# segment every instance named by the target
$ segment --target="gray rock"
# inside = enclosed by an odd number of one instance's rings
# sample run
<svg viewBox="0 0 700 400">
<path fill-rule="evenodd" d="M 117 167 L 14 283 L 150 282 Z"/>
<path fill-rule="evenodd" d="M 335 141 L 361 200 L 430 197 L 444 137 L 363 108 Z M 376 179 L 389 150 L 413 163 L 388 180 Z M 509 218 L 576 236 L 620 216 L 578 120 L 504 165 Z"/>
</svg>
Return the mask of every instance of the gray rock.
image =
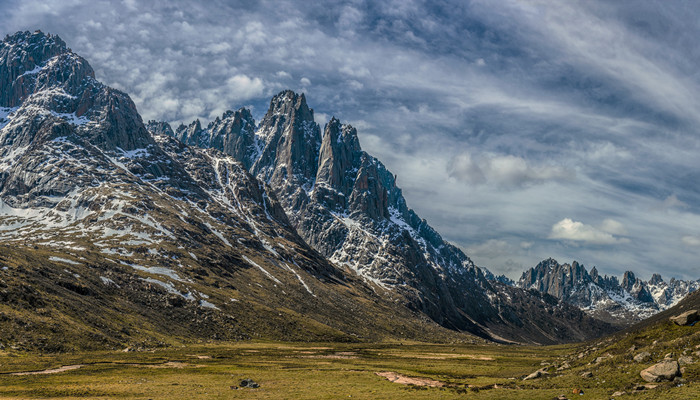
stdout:
<svg viewBox="0 0 700 400">
<path fill-rule="evenodd" d="M 546 368 L 544 368 L 536 371 L 526 376 L 523 380 L 532 380 L 537 379 L 549 374 L 546 370 Z"/>
<path fill-rule="evenodd" d="M 679 364 L 677 361 L 663 361 L 641 371 L 640 375 L 645 381 L 650 382 L 673 381 L 676 377 L 681 375 Z"/>
<path fill-rule="evenodd" d="M 590 371 L 586 371 L 582 373 L 579 375 L 583 378 L 591 378 L 593 377 L 593 373 Z"/>
<path fill-rule="evenodd" d="M 598 364 L 608 359 L 612 358 L 612 355 L 610 354 L 607 354 L 600 356 L 595 359 L 594 362 L 594 363 Z"/>
<path fill-rule="evenodd" d="M 684 326 L 690 325 L 700 320 L 700 313 L 696 310 L 691 310 L 681 314 L 677 316 L 670 317 L 670 320 L 677 325 Z"/>
<path fill-rule="evenodd" d="M 646 362 L 650 360 L 651 360 L 651 355 L 649 352 L 643 351 L 634 356 L 633 360 L 638 363 Z"/>
<path fill-rule="evenodd" d="M 258 383 L 251 379 L 245 378 L 247 379 L 243 379 L 240 383 L 240 387 L 245 388 L 259 388 L 260 386 Z"/>
</svg>

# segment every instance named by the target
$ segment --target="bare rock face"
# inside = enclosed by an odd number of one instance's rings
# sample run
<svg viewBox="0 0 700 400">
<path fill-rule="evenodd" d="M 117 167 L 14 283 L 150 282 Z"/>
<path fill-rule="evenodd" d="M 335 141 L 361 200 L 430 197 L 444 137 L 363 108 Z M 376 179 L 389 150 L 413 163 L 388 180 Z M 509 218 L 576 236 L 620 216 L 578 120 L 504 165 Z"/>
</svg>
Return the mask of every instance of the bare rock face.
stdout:
<svg viewBox="0 0 700 400">
<path fill-rule="evenodd" d="M 160 135 L 164 135 L 174 137 L 175 135 L 169 123 L 160 121 L 151 120 L 147 122 L 146 127 L 149 132 L 150 133 L 155 136 Z"/>
<path fill-rule="evenodd" d="M 78 319 L 82 325 L 65 330 L 58 326 L 54 339 L 77 330 L 109 347 L 130 336 L 113 315 L 127 315 L 141 330 L 185 337 L 237 339 L 265 334 L 294 337 L 320 332 L 324 338 L 360 334 L 386 325 L 400 334 L 436 326 L 396 303 L 382 300 L 363 282 L 335 266 L 304 242 L 288 219 L 285 208 L 272 191 L 237 160 L 217 150 L 183 145 L 168 124 L 150 122 L 151 136 L 129 97 L 96 81 L 88 62 L 70 51 L 59 37 L 22 31 L 0 42 L 0 250 L 4 261 L 14 259 L 38 268 L 3 268 L 3 278 L 32 287 L 31 308 L 24 308 L 22 296 L 3 297 L 3 307 L 20 307 L 31 319 L 39 304 L 53 314 Z M 253 120 L 247 110 L 231 111 L 204 129 L 196 123 L 187 135 L 252 161 L 256 152 Z M 26 337 L 46 331 L 21 320 Z M 301 115 L 312 115 L 298 97 L 293 102 Z M 379 319 L 377 315 L 400 316 L 401 326 Z M 297 158 L 296 146 L 288 146 L 287 158 Z M 3 319 L 0 331 L 20 323 Z M 285 125 L 277 138 L 286 146 Z M 312 178 L 317 171 L 315 166 L 306 172 Z M 80 274 L 68 272 L 67 267 L 79 268 Z M 306 171 L 300 164 L 290 172 Z"/>
<path fill-rule="evenodd" d="M 677 316 L 670 317 L 670 320 L 677 325 L 683 326 L 690 325 L 700 320 L 700 313 L 696 310 L 691 310 L 681 314 Z"/>
<path fill-rule="evenodd" d="M 673 381 L 677 377 L 681 376 L 680 368 L 677 361 L 666 360 L 652 366 L 640 372 L 640 375 L 645 381 L 650 382 Z"/>
<path fill-rule="evenodd" d="M 124 167 L 134 174 L 153 177 L 161 176 L 168 167 L 160 151 L 147 131 L 131 99 L 125 94 L 101 84 L 94 79 L 94 73 L 88 62 L 68 49 L 60 38 L 38 32 L 20 32 L 0 42 L 0 79 L 3 83 L 0 102 L 4 117 L 0 125 L 0 195 L 5 203 L 14 206 L 44 206 L 58 200 L 52 200 L 78 189 L 95 185 L 95 180 L 86 172 L 94 169 L 106 178 L 110 171 L 97 168 L 104 160 L 117 159 L 135 152 L 145 156 L 129 158 Z M 56 157 L 57 164 L 48 163 L 41 157 Z M 72 159 L 85 157 L 86 161 L 81 164 L 72 163 Z"/>
<path fill-rule="evenodd" d="M 632 271 L 625 272 L 621 283 L 616 276 L 600 276 L 594 266 L 589 273 L 584 266 L 575 261 L 571 264 L 560 264 L 555 260 L 550 258 L 541 262 L 535 267 L 525 271 L 516 285 L 522 288 L 542 291 L 583 309 L 596 316 L 619 325 L 628 325 L 671 307 L 688 294 L 700 288 L 700 281 L 684 281 L 672 279 L 666 284 L 660 275 L 656 274 L 647 282 L 637 278 Z"/>
<path fill-rule="evenodd" d="M 0 85 L 3 89 L 0 93 L 0 106 L 7 107 L 16 107 L 31 91 L 30 87 L 34 83 L 32 78 L 39 70 L 44 62 L 68 51 L 65 43 L 57 36 L 46 35 L 39 31 L 32 32 L 19 32 L 11 36 L 7 36 L 3 43 L 19 44 L 15 46 L 3 45 L 0 49 Z"/>
<path fill-rule="evenodd" d="M 204 129 L 196 122 L 176 129 L 174 135 L 183 142 L 198 146 L 217 148 L 236 158 L 273 191 L 299 235 L 319 253 L 372 285 L 379 294 L 397 295 L 406 306 L 422 313 L 446 327 L 468 331 L 489 338 L 542 343 L 575 340 L 602 334 L 610 327 L 587 318 L 572 306 L 559 304 L 555 299 L 490 281 L 488 271 L 477 267 L 461 250 L 448 243 L 424 220 L 409 209 L 393 174 L 378 160 L 361 149 L 356 129 L 333 118 L 321 130 L 304 95 L 284 90 L 271 100 L 269 109 L 257 128 L 248 111 L 228 112 Z"/>
<path fill-rule="evenodd" d="M 298 95 L 291 91 L 285 91 L 273 97 L 268 111 L 261 122 L 258 134 L 262 143 L 262 150 L 261 154 L 252 167 L 252 173 L 270 185 L 284 191 L 287 196 L 300 197 L 295 194 L 297 187 L 307 192 L 311 191 L 318 166 L 318 158 L 321 142 L 320 128 L 314 120 L 313 110 L 309 108 L 303 94 Z"/>
</svg>

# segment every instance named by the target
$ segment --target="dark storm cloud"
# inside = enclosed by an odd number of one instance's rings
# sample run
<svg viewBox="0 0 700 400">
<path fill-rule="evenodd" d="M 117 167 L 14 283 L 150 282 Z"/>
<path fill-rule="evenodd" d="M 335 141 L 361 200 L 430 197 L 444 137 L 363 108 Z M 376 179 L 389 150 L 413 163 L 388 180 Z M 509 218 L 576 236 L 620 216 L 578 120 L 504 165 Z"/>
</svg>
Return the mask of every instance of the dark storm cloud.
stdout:
<svg viewBox="0 0 700 400">
<path fill-rule="evenodd" d="M 89 60 L 101 81 L 130 93 L 144 118 L 186 123 L 196 118 L 211 120 L 229 108 L 252 107 L 255 116 L 263 115 L 272 95 L 285 88 L 304 92 L 321 125 L 333 115 L 358 127 L 361 144 L 396 173 L 409 203 L 448 239 L 465 248 L 478 264 L 517 278 L 516 266 L 531 266 L 549 256 L 596 265 L 604 273 L 619 273 L 630 268 L 647 277 L 653 272 L 697 279 L 700 248 L 700 173 L 698 167 L 700 89 L 697 8 L 692 2 L 668 1 L 627 3 L 588 1 L 332 1 L 318 2 L 246 1 L 168 2 L 76 0 L 48 1 L 0 1 L 0 26 L 5 33 L 38 29 L 58 34 L 77 52 Z"/>
</svg>

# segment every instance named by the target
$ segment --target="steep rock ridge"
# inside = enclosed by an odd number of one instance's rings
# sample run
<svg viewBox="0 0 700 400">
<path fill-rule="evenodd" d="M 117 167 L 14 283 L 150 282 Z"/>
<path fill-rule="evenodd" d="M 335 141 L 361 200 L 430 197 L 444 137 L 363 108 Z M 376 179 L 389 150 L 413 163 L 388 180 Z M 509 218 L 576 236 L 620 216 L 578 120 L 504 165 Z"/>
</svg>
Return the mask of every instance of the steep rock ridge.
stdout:
<svg viewBox="0 0 700 400">
<path fill-rule="evenodd" d="M 73 126 L 78 134 L 85 136 L 94 145 L 104 151 L 133 150 L 147 147 L 153 144 L 130 98 L 125 94 L 101 84 L 94 79 L 94 73 L 88 62 L 68 49 L 60 38 L 37 31 L 33 33 L 22 32 L 9 36 L 0 45 L 0 80 L 2 91 L 0 106 L 9 111 L 4 135 L 0 136 L 0 144 L 15 150 L 34 141 L 34 133 L 46 131 L 36 124 L 46 118 L 34 118 L 38 116 L 50 115 L 53 121 L 61 121 Z"/>
<path fill-rule="evenodd" d="M 174 134 L 167 124 L 149 123 L 149 127 L 161 135 L 150 135 L 129 97 L 96 81 L 88 62 L 70 51 L 59 38 L 38 32 L 10 35 L 0 45 L 1 106 L 0 123 L 0 294 L 5 309 L 0 323 L 3 344 L 14 343 L 61 351 L 84 343 L 101 348 L 122 345 L 133 340 L 171 340 L 173 334 L 183 338 L 234 339 L 257 337 L 285 339 L 349 340 L 388 337 L 457 337 L 430 321 L 396 304 L 393 300 L 379 297 L 362 281 L 344 273 L 307 245 L 291 224 L 280 200 L 238 161 L 214 149 L 188 147 L 166 135 Z M 251 118 L 249 112 L 228 113 L 215 124 L 212 143 L 234 152 L 248 145 L 226 147 L 226 128 L 245 133 Z M 61 326 L 52 322 L 55 318 L 72 322 Z"/>
<path fill-rule="evenodd" d="M 353 272 L 375 286 L 376 291 L 385 295 L 399 294 L 409 308 L 420 311 L 444 326 L 503 341 L 550 343 L 569 340 L 580 340 L 607 332 L 611 328 L 586 316 L 577 309 L 530 292 L 490 282 L 485 275 L 461 250 L 443 240 L 436 231 L 409 209 L 393 174 L 380 162 L 361 149 L 355 128 L 334 118 L 325 126 L 322 136 L 303 94 L 285 91 L 273 97 L 269 109 L 257 128 L 254 139 L 248 139 L 249 131 L 228 129 L 224 141 L 252 143 L 257 152 L 251 160 L 210 141 L 191 140 L 193 131 L 199 137 L 212 137 L 211 128 L 217 126 L 216 120 L 208 128 L 199 130 L 197 122 L 176 129 L 174 136 L 200 146 L 217 148 L 250 165 L 250 171 L 271 188 L 287 213 L 288 219 L 305 241 L 327 258 Z"/>
<path fill-rule="evenodd" d="M 242 163 L 246 169 L 250 169 L 257 155 L 258 149 L 255 136 L 255 123 L 249 110 L 242 108 L 237 111 L 226 111 L 222 117 L 218 117 L 205 128 L 201 127 L 201 122 L 197 120 L 186 126 L 182 124 L 173 132 L 169 124 L 163 122 L 149 121 L 148 128 L 152 133 L 169 135 L 188 145 L 206 148 L 214 148 L 233 156 Z"/>
<path fill-rule="evenodd" d="M 648 282 L 637 278 L 632 271 L 625 272 L 621 284 L 617 277 L 600 276 L 595 266 L 589 273 L 584 266 L 575 261 L 571 264 L 560 264 L 555 260 L 550 258 L 541 262 L 535 267 L 525 271 L 516 286 L 526 289 L 533 289 L 549 294 L 585 310 L 591 314 L 622 325 L 627 325 L 648 317 L 675 305 L 688 294 L 700 288 L 700 281 L 686 281 L 671 279 L 668 284 L 656 273 Z"/>
</svg>

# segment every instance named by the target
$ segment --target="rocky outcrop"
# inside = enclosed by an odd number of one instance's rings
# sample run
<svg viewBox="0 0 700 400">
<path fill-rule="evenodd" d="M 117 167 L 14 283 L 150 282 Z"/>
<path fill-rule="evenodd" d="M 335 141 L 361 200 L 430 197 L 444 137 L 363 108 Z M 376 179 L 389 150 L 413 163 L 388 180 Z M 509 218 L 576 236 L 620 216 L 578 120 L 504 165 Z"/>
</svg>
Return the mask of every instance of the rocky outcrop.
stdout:
<svg viewBox="0 0 700 400">
<path fill-rule="evenodd" d="M 673 381 L 677 377 L 681 377 L 680 367 L 677 361 L 669 360 L 665 360 L 641 371 L 640 375 L 646 382 L 652 382 Z"/>
<path fill-rule="evenodd" d="M 691 325 L 700 320 L 700 313 L 696 310 L 691 310 L 676 316 L 670 317 L 670 320 L 677 325 L 684 326 Z"/>
<path fill-rule="evenodd" d="M 575 261 L 571 264 L 560 264 L 555 260 L 550 258 L 539 263 L 536 267 L 524 272 L 517 284 L 518 287 L 538 290 L 556 297 L 587 311 L 592 314 L 618 324 L 627 325 L 673 306 L 684 297 L 700 287 L 700 281 L 683 281 L 672 279 L 667 283 L 656 273 L 648 283 L 638 278 L 630 271 L 625 272 L 621 284 L 616 276 L 600 276 L 595 266 L 588 273 L 585 267 Z"/>
</svg>

